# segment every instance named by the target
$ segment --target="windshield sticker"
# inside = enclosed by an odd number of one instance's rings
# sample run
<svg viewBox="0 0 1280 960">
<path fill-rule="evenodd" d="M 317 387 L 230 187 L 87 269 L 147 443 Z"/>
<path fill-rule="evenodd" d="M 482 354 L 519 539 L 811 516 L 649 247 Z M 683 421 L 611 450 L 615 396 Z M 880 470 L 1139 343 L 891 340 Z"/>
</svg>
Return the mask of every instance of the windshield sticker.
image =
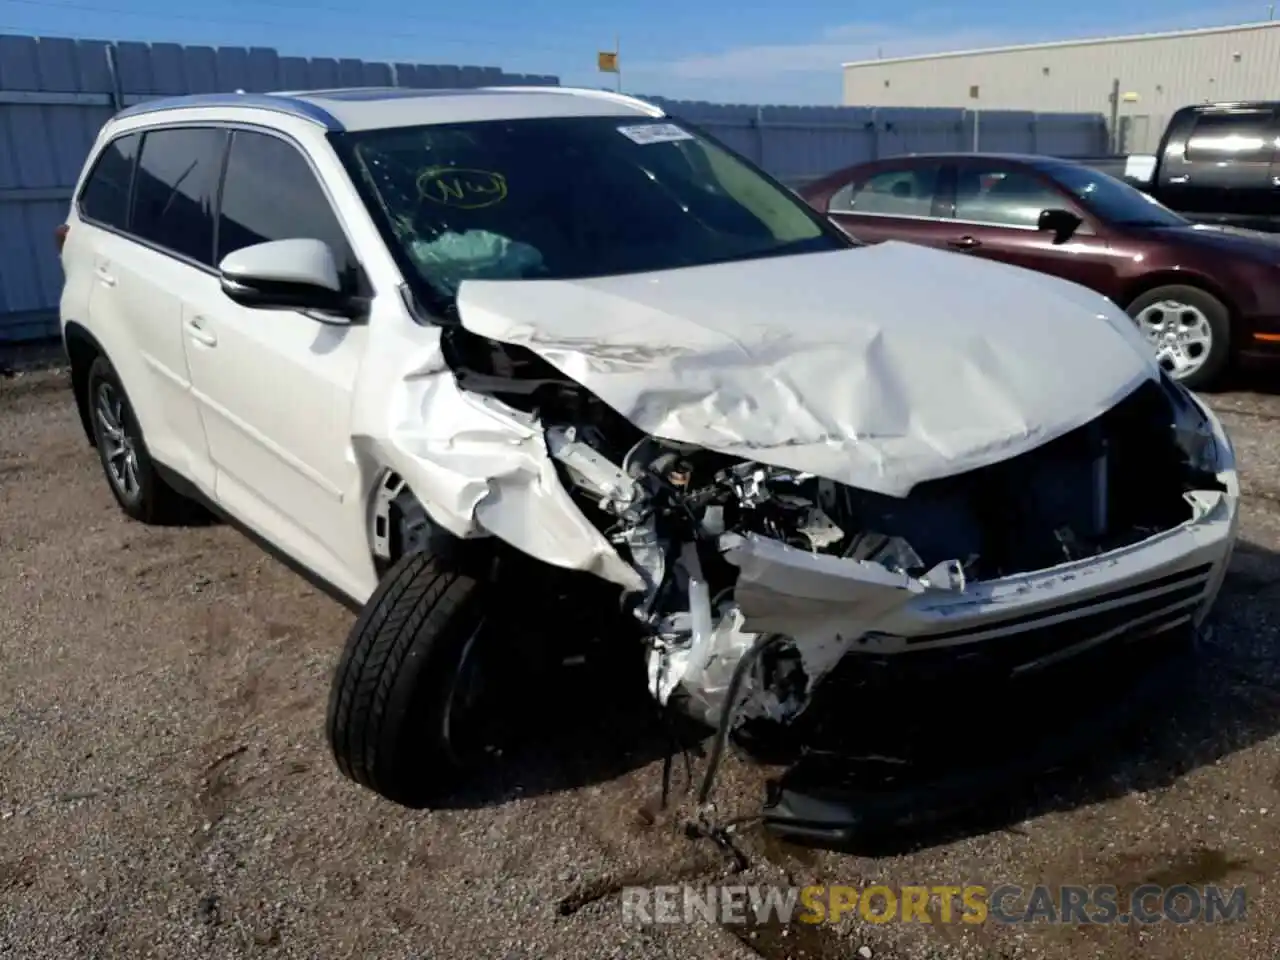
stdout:
<svg viewBox="0 0 1280 960">
<path fill-rule="evenodd" d="M 463 209 L 479 209 L 495 205 L 503 201 L 507 195 L 507 183 L 505 177 L 498 172 L 466 168 L 434 167 L 420 172 L 416 182 L 419 196 L 423 199 L 445 206 Z"/>
<path fill-rule="evenodd" d="M 641 145 L 689 140 L 693 139 L 692 135 L 675 124 L 668 123 L 625 126 L 619 127 L 618 131 L 634 142 Z"/>
</svg>

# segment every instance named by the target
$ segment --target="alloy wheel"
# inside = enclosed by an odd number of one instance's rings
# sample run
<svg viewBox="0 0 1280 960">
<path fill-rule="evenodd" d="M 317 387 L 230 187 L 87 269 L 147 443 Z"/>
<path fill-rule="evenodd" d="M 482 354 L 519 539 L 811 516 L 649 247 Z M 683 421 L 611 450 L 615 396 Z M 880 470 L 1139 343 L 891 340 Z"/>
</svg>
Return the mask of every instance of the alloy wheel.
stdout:
<svg viewBox="0 0 1280 960">
<path fill-rule="evenodd" d="M 109 382 L 100 382 L 97 388 L 94 411 L 99 430 L 99 439 L 110 480 L 122 497 L 132 501 L 139 496 L 141 489 L 137 449 L 135 442 L 126 427 L 128 413 L 122 394 Z"/>
<path fill-rule="evenodd" d="M 1213 332 L 1208 318 L 1200 308 L 1186 303 L 1166 300 L 1148 305 L 1139 312 L 1135 318 L 1140 330 L 1156 351 L 1157 362 L 1175 379 L 1183 379 L 1197 372 L 1209 359 L 1213 344 Z"/>
</svg>

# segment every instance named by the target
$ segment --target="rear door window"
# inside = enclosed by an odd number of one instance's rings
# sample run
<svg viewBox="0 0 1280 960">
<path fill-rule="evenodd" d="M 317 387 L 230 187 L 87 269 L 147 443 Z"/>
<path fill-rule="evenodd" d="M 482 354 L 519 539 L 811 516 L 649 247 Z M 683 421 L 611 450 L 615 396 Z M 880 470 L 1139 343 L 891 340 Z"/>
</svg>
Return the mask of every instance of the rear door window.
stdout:
<svg viewBox="0 0 1280 960">
<path fill-rule="evenodd" d="M 931 164 L 879 171 L 862 181 L 849 183 L 836 192 L 829 201 L 828 214 L 873 214 L 885 216 L 932 217 L 941 171 L 941 164 Z"/>
<path fill-rule="evenodd" d="M 227 131 L 213 128 L 175 128 L 150 131 L 144 136 L 134 187 L 133 209 L 130 232 L 157 246 L 205 265 L 213 264 L 214 213 Z"/>
<path fill-rule="evenodd" d="M 1185 154 L 1187 160 L 1193 162 L 1270 162 L 1274 151 L 1275 132 L 1272 125 L 1272 110 L 1247 110 L 1202 114 L 1197 117 L 1188 137 Z"/>
<path fill-rule="evenodd" d="M 310 164 L 294 145 L 276 136 L 237 130 L 233 135 L 224 182 L 218 230 L 217 263 L 230 253 L 254 244 L 290 239 L 317 239 L 329 244 L 345 287 L 353 291 L 358 272 L 355 257 L 328 198 Z"/>
<path fill-rule="evenodd" d="M 127 227 L 131 183 L 141 135 L 129 134 L 114 140 L 104 148 L 87 179 L 80 195 L 78 208 L 81 216 L 92 222 L 122 230 Z"/>
</svg>

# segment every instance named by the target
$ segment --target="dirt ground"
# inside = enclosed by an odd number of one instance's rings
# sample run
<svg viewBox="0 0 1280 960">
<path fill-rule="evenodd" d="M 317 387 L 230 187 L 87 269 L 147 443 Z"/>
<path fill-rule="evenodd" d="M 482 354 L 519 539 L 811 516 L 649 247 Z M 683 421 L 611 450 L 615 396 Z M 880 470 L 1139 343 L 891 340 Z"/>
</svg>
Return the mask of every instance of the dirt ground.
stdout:
<svg viewBox="0 0 1280 960">
<path fill-rule="evenodd" d="M 658 809 L 663 739 L 613 692 L 583 680 L 586 703 L 559 696 L 534 741 L 450 809 L 415 814 L 392 806 L 339 777 L 322 736 L 329 677 L 352 616 L 225 525 L 158 530 L 124 521 L 76 422 L 64 372 L 6 374 L 0 387 L 0 955 L 26 960 L 105 957 L 636 958 L 1224 957 L 1271 960 L 1280 952 L 1275 873 L 1280 856 L 1280 693 L 1275 644 L 1280 622 L 1280 399 L 1257 384 L 1211 398 L 1235 438 L 1245 486 L 1242 536 L 1191 693 L 1160 705 L 1133 734 L 1097 743 L 1089 764 L 1061 772 L 1008 799 L 1012 814 L 893 855 L 834 854 L 790 847 L 748 827 L 739 836 L 751 865 L 734 877 L 714 845 L 682 836 L 682 814 Z M 1248 915 L 1233 923 L 1137 926 L 892 924 L 737 931 L 704 924 L 645 927 L 623 924 L 618 889 L 635 883 L 788 882 L 846 884 L 1204 884 L 1247 885 Z M 717 793 L 725 817 L 758 809 L 761 773 L 733 760 Z M 683 798 L 683 764 L 676 763 L 675 794 Z"/>
</svg>

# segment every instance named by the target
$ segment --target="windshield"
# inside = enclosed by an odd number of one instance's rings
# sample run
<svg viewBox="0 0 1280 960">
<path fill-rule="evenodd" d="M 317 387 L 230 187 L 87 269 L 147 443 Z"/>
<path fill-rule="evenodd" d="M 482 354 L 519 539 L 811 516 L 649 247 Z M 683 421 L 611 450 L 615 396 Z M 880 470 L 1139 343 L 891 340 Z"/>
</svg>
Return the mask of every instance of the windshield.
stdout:
<svg viewBox="0 0 1280 960">
<path fill-rule="evenodd" d="M 1187 220 L 1161 204 L 1151 196 L 1115 178 L 1084 166 L 1062 164 L 1054 166 L 1046 171 L 1087 209 L 1104 221 L 1115 225 L 1136 226 L 1182 226 L 1188 224 Z"/>
<path fill-rule="evenodd" d="M 849 245 L 793 194 L 775 185 L 727 150 L 671 121 L 632 117 L 593 117 L 494 121 L 388 129 L 341 135 L 336 145 L 401 256 L 436 297 L 451 299 L 464 279 L 572 279 L 659 270 L 792 253 L 839 249 Z"/>
</svg>

